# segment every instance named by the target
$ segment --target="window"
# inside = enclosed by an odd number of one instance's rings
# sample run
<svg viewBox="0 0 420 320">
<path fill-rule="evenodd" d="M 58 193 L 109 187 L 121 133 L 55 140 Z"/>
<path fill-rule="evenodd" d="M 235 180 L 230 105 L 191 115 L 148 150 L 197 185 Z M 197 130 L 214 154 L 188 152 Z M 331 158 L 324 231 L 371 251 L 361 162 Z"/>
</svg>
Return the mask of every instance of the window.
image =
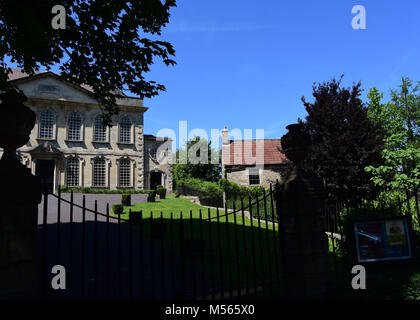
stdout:
<svg viewBox="0 0 420 320">
<path fill-rule="evenodd" d="M 131 143 L 131 121 L 126 117 L 124 117 L 120 119 L 119 126 L 119 142 L 122 143 Z"/>
<path fill-rule="evenodd" d="M 67 159 L 66 178 L 66 185 L 69 187 L 78 187 L 79 185 L 79 163 L 80 163 L 78 158 L 73 157 Z"/>
<path fill-rule="evenodd" d="M 130 187 L 131 185 L 131 167 L 130 160 L 128 159 L 121 159 L 119 162 L 119 186 L 124 187 Z"/>
<path fill-rule="evenodd" d="M 155 159 L 157 158 L 157 149 L 151 149 L 150 153 L 152 158 Z"/>
<path fill-rule="evenodd" d="M 53 139 L 54 135 L 53 136 L 54 124 L 54 113 L 51 111 L 46 110 L 41 112 L 40 115 L 39 134 L 39 138 L 42 139 Z"/>
<path fill-rule="evenodd" d="M 93 186 L 96 187 L 105 187 L 106 185 L 106 163 L 104 158 L 95 158 L 93 162 Z"/>
<path fill-rule="evenodd" d="M 80 141 L 81 139 L 81 118 L 80 114 L 76 113 L 73 113 L 69 115 L 68 122 L 68 134 L 67 136 L 68 140 L 76 141 Z"/>
<path fill-rule="evenodd" d="M 260 183 L 260 179 L 259 174 L 249 174 L 249 185 L 259 185 Z"/>
<path fill-rule="evenodd" d="M 95 118 L 94 127 L 94 141 L 99 142 L 106 142 L 107 140 L 106 134 L 107 132 L 106 127 L 104 124 L 104 119 L 102 115 L 100 115 Z"/>
</svg>

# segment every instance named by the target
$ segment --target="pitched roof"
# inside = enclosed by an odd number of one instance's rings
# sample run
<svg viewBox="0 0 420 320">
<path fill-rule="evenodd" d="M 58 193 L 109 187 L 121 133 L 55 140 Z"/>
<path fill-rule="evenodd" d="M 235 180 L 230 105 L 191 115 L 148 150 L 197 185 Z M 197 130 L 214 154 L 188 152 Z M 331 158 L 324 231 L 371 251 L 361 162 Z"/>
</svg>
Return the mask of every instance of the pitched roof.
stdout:
<svg viewBox="0 0 420 320">
<path fill-rule="evenodd" d="M 42 75 L 49 74 L 56 76 L 59 76 L 59 74 L 54 73 L 50 71 L 40 72 L 42 71 L 35 71 L 34 75 L 30 75 L 26 73 L 25 73 L 19 69 L 13 68 L 11 68 L 12 72 L 8 74 L 8 80 L 11 81 L 27 78 L 34 77 L 38 77 Z M 78 86 L 92 93 L 94 92 L 93 88 L 91 86 L 84 84 L 80 84 L 82 85 Z M 118 90 L 114 90 L 113 93 L 123 96 L 126 96 L 122 91 Z"/>
<path fill-rule="evenodd" d="M 229 145 L 222 146 L 222 156 L 223 164 L 229 166 L 236 165 L 277 164 L 284 164 L 289 161 L 286 157 L 284 153 L 282 153 L 281 140 L 279 139 L 266 139 L 264 140 L 236 140 L 230 141 Z"/>
</svg>

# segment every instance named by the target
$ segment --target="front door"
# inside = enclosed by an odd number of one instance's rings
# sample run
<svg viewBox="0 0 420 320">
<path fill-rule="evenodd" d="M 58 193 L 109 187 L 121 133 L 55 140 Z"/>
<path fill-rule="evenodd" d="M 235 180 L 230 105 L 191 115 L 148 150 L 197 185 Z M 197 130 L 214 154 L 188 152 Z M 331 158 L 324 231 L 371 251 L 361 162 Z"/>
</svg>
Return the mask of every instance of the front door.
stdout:
<svg viewBox="0 0 420 320">
<path fill-rule="evenodd" d="M 54 184 L 54 172 L 55 164 L 54 160 L 36 160 L 35 175 L 39 177 L 41 181 L 42 190 L 45 191 L 49 192 L 53 192 Z"/>
<path fill-rule="evenodd" d="M 152 190 L 156 190 L 157 185 L 161 185 L 162 183 L 162 174 L 159 172 L 151 172 L 150 177 L 150 189 Z"/>
</svg>

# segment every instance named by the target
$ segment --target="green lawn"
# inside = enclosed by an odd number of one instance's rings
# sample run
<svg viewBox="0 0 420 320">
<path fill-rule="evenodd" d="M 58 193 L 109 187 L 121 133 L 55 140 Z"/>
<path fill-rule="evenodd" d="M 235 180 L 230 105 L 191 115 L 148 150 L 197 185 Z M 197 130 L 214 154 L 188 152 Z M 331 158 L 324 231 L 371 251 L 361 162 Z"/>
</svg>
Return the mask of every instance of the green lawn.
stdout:
<svg viewBox="0 0 420 320">
<path fill-rule="evenodd" d="M 170 198 L 150 203 L 134 204 L 130 207 L 125 207 L 125 212 L 121 217 L 127 220 L 129 210 L 142 211 L 144 220 L 141 231 L 146 236 L 153 236 L 150 221 L 153 215 L 153 225 L 162 224 L 167 228 L 163 238 L 155 238 L 156 243 L 162 243 L 169 251 L 172 247 L 175 255 L 181 255 L 181 239 L 184 239 L 184 245 L 204 241 L 204 255 L 197 259 L 189 256 L 184 250 L 185 258 L 210 275 L 214 274 L 216 281 L 222 280 L 227 285 L 231 280 L 234 287 L 245 287 L 247 282 L 251 288 L 255 281 L 269 283 L 275 282 L 279 283 L 280 267 L 279 235 L 277 228 L 270 224 L 266 225 L 261 221 L 258 228 L 258 222 L 254 220 L 251 228 L 251 220 L 241 215 L 236 215 L 236 227 L 234 222 L 235 216 L 229 214 L 227 224 L 224 210 L 219 212 L 221 222 L 217 224 L 217 212 L 192 203 L 188 199 L 169 197 Z M 335 241 L 336 258 L 332 253 L 332 242 L 330 238 L 331 268 L 329 298 L 334 299 L 420 299 L 420 273 L 418 265 L 387 266 L 377 269 L 371 267 L 367 272 L 367 290 L 351 290 L 351 268 L 354 264 L 350 259 L 342 256 L 338 250 L 340 239 Z M 262 297 L 274 295 L 268 290 Z M 202 213 L 202 223 L 199 218 L 200 209 Z M 180 212 L 183 212 L 183 221 L 180 220 Z M 173 221 L 169 220 L 171 211 L 173 215 Z M 282 287 L 276 283 L 275 288 Z M 273 294 L 282 294 L 278 291 Z M 136 226 L 136 232 L 140 228 Z"/>
<path fill-rule="evenodd" d="M 143 222 L 140 231 L 147 236 L 153 236 L 150 222 L 152 217 L 154 226 L 163 225 L 166 230 L 163 238 L 156 238 L 168 249 L 173 248 L 175 255 L 182 255 L 181 245 L 188 246 L 197 243 L 203 243 L 204 248 L 202 257 L 196 258 L 192 257 L 184 250 L 185 258 L 197 265 L 197 269 L 203 270 L 210 275 L 214 274 L 216 281 L 221 281 L 225 284 L 232 282 L 233 287 L 245 287 L 247 283 L 251 288 L 255 282 L 272 283 L 279 280 L 280 271 L 279 243 L 277 227 L 270 223 L 266 225 L 263 221 L 251 220 L 240 214 L 229 214 L 226 222 L 225 212 L 220 210 L 218 215 L 222 216 L 217 224 L 217 211 L 197 205 L 184 198 L 169 197 L 155 202 L 136 204 L 124 208 L 124 213 L 121 218 L 127 219 L 129 210 L 136 211 L 142 211 Z M 202 220 L 200 220 L 200 209 L 202 214 Z M 181 221 L 181 211 L 184 219 Z M 274 294 L 268 291 L 264 294 Z M 135 226 L 138 232 L 139 227 Z M 171 211 L 173 215 L 171 220 Z"/>
</svg>

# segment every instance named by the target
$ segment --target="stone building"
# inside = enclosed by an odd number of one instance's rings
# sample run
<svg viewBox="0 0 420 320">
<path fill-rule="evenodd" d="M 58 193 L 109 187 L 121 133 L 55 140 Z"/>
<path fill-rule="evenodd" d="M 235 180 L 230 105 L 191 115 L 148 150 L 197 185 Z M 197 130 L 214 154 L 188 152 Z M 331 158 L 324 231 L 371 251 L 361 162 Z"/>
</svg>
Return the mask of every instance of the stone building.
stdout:
<svg viewBox="0 0 420 320">
<path fill-rule="evenodd" d="M 32 170 L 32 173 L 40 177 L 49 190 L 56 190 L 58 184 L 76 188 L 87 187 L 113 189 L 121 188 L 140 189 L 150 189 L 159 184 L 164 185 L 170 193 L 172 189 L 172 170 L 167 160 L 171 157 L 171 140 L 167 138 L 160 138 L 144 134 L 144 114 L 148 109 L 140 98 L 125 96 L 116 100 L 121 112 L 112 118 L 112 127 L 104 126 L 101 107 L 95 99 L 92 90 L 86 86 L 77 86 L 60 78 L 52 72 L 43 72 L 30 76 L 14 69 L 8 80 L 20 88 L 29 99 L 24 103 L 36 113 L 37 118 L 28 143 L 17 151 L 21 162 Z"/>
<path fill-rule="evenodd" d="M 245 186 L 255 186 L 259 185 L 267 187 L 271 184 L 274 184 L 277 180 L 281 181 L 284 176 L 286 169 L 290 163 L 282 151 L 280 139 L 242 140 L 229 140 L 229 132 L 226 127 L 222 131 L 222 166 L 223 176 L 230 181 Z"/>
</svg>

